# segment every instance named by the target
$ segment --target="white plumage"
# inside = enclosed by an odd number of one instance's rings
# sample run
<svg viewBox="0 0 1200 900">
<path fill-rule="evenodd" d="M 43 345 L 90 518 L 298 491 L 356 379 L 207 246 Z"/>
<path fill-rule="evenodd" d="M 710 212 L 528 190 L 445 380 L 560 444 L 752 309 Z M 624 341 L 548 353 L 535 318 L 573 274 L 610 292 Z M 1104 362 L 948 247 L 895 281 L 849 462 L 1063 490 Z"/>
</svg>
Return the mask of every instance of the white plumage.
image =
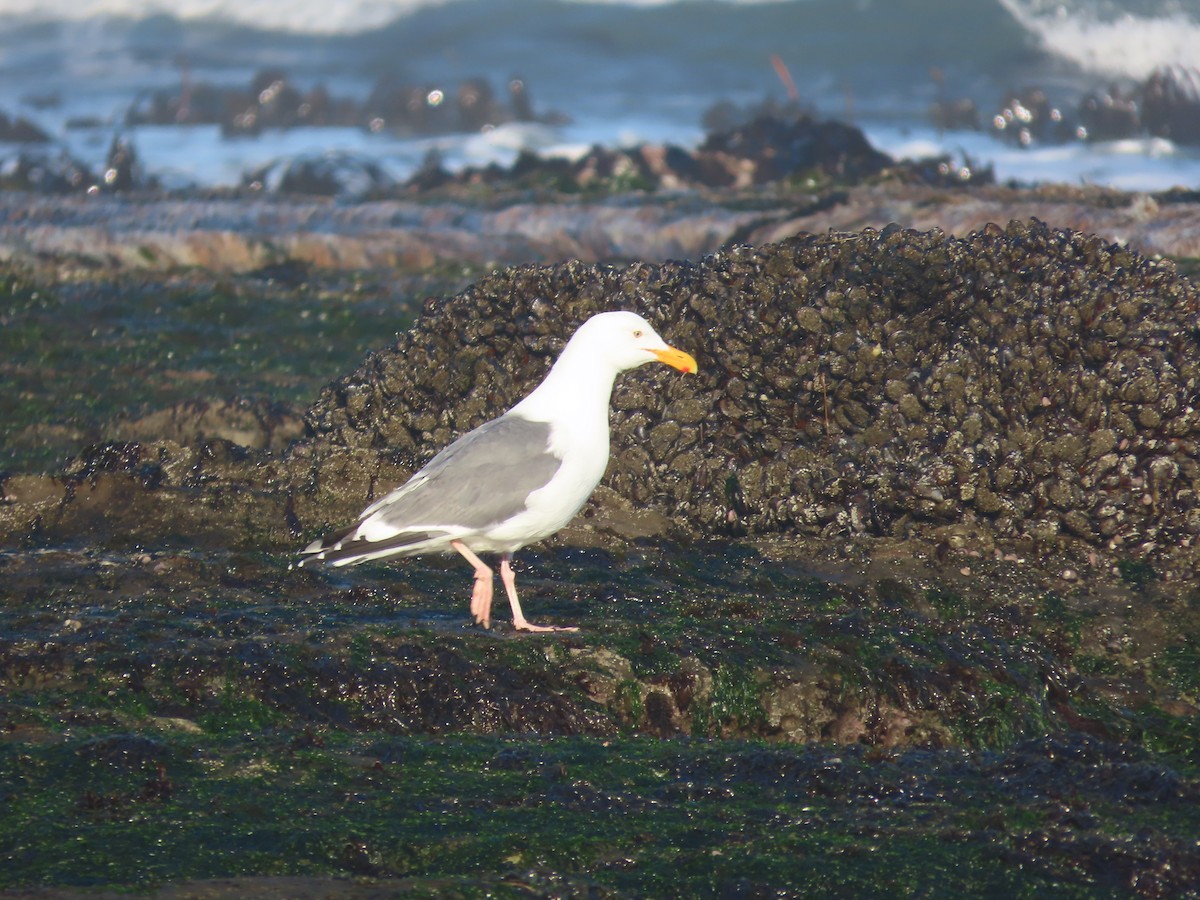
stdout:
<svg viewBox="0 0 1200 900">
<path fill-rule="evenodd" d="M 476 622 L 489 627 L 493 594 L 493 571 L 479 559 L 478 553 L 500 553 L 500 575 L 512 608 L 514 629 L 533 631 L 560 630 L 528 623 L 520 608 L 510 556 L 523 546 L 550 536 L 568 523 L 588 499 L 606 470 L 609 453 L 609 404 L 616 375 L 656 359 L 685 372 L 696 372 L 696 361 L 690 355 L 667 345 L 643 318 L 629 311 L 594 315 L 576 331 L 542 383 L 511 410 L 455 440 L 404 484 L 367 507 L 352 526 L 304 548 L 300 566 L 315 560 L 341 566 L 376 559 L 456 550 L 475 567 L 471 608 Z"/>
</svg>

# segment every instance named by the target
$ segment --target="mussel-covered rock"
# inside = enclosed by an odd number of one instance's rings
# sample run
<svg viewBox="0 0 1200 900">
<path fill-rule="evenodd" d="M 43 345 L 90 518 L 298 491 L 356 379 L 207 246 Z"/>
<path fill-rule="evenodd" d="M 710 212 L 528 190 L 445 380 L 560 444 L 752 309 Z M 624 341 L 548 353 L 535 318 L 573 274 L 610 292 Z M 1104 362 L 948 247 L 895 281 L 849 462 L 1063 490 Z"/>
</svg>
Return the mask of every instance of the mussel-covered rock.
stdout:
<svg viewBox="0 0 1200 900">
<path fill-rule="evenodd" d="M 541 377 L 572 328 L 595 312 L 618 307 L 637 309 L 702 363 L 698 379 L 678 379 L 645 370 L 622 379 L 615 392 L 613 458 L 607 481 L 619 494 L 706 533 L 904 534 L 911 528 L 969 522 L 1001 538 L 1052 543 L 1071 538 L 1114 550 L 1163 555 L 1191 546 L 1200 524 L 1200 327 L 1200 293 L 1172 268 L 1101 240 L 1032 221 L 993 226 L 962 238 L 892 228 L 852 235 L 803 236 L 757 249 L 737 247 L 699 262 L 613 268 L 576 264 L 520 267 L 499 272 L 454 298 L 428 304 L 427 314 L 393 348 L 371 355 L 359 370 L 328 388 L 307 415 L 312 441 L 306 452 L 336 455 L 338 447 L 387 452 L 401 468 L 415 466 L 440 445 L 513 402 Z"/>
<path fill-rule="evenodd" d="M 1079 551 L 1087 557 L 1143 558 L 1171 578 L 1192 576 L 1200 528 L 1200 292 L 1168 262 L 1154 262 L 1118 245 L 1035 221 L 987 227 L 962 238 L 892 227 L 853 234 L 804 235 L 758 248 L 735 247 L 695 263 L 527 266 L 499 270 L 453 298 L 431 299 L 413 329 L 326 389 L 305 415 L 304 434 L 279 456 L 212 441 L 195 445 L 183 430 L 172 441 L 90 447 L 55 483 L 67 493 L 54 503 L 14 482 L 2 517 L 9 534 L 67 534 L 102 526 L 128 541 L 160 526 L 237 545 L 288 544 L 355 513 L 453 439 L 514 403 L 542 378 L 573 329 L 597 311 L 636 309 L 700 361 L 700 376 L 683 378 L 654 367 L 625 375 L 614 391 L 612 458 L 604 490 L 588 512 L 602 523 L 615 495 L 678 535 L 914 536 L 937 542 L 948 528 L 971 536 L 954 545 L 975 552 Z M 192 491 L 198 501 L 181 508 L 169 491 Z"/>
</svg>

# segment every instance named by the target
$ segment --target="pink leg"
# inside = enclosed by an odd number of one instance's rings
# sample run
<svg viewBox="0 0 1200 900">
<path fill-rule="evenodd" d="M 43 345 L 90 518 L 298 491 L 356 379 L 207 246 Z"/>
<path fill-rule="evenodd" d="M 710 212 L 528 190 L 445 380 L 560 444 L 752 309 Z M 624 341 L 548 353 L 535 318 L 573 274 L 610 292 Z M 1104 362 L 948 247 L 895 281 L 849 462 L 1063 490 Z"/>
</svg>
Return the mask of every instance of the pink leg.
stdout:
<svg viewBox="0 0 1200 900">
<path fill-rule="evenodd" d="M 513 614 L 513 625 L 515 630 L 537 632 L 572 631 L 580 630 L 575 627 L 541 626 L 530 623 L 525 618 L 518 599 L 515 582 L 515 574 L 510 566 L 511 554 L 506 553 L 502 556 L 500 568 L 501 579 L 504 585 Z"/>
<path fill-rule="evenodd" d="M 482 562 L 476 554 L 460 541 L 456 540 L 451 542 L 451 546 L 473 565 L 475 577 L 471 602 L 471 611 L 476 623 L 490 629 L 490 614 L 494 592 L 493 573 L 492 569 Z"/>
</svg>

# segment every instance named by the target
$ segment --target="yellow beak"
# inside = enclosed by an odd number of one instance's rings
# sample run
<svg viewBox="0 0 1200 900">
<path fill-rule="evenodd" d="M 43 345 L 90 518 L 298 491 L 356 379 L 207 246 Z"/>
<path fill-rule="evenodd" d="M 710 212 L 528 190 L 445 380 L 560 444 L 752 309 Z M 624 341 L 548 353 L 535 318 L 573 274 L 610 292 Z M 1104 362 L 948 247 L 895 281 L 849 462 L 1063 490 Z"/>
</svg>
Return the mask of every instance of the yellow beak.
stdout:
<svg viewBox="0 0 1200 900">
<path fill-rule="evenodd" d="M 698 366 L 696 361 L 690 354 L 672 347 L 664 349 L 656 349 L 651 351 L 659 361 L 685 373 L 698 373 Z"/>
</svg>

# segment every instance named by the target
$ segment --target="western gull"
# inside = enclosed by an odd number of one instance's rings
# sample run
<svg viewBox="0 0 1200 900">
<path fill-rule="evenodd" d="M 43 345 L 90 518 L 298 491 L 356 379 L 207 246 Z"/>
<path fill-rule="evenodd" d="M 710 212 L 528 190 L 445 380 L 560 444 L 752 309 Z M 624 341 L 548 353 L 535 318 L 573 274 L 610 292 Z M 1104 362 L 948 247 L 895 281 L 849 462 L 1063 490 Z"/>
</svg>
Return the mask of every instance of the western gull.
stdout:
<svg viewBox="0 0 1200 900">
<path fill-rule="evenodd" d="M 319 561 L 336 566 L 436 552 L 458 551 L 475 569 L 471 609 L 475 622 L 490 628 L 494 571 L 479 558 L 480 553 L 500 553 L 500 573 L 512 610 L 514 629 L 524 631 L 577 630 L 532 624 L 524 618 L 510 561 L 515 550 L 556 533 L 580 511 L 606 471 L 609 455 L 609 404 L 616 374 L 657 360 L 688 374 L 698 371 L 694 357 L 667 344 L 643 317 L 627 311 L 598 313 L 577 329 L 540 385 L 506 413 L 457 438 L 403 484 L 367 507 L 352 525 L 305 547 L 298 565 Z"/>
</svg>

